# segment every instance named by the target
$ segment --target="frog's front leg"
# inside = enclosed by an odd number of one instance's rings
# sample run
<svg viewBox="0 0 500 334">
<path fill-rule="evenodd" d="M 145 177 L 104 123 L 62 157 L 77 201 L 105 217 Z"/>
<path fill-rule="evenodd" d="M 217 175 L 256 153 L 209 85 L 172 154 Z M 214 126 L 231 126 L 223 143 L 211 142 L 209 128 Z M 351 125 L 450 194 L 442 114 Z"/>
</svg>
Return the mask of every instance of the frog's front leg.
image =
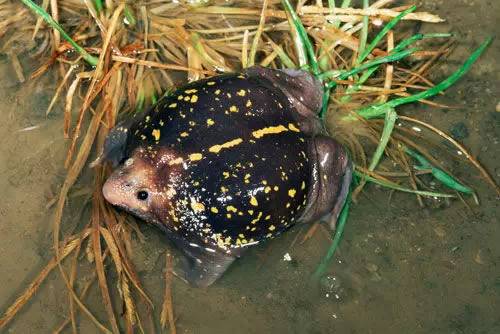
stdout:
<svg viewBox="0 0 500 334">
<path fill-rule="evenodd" d="M 181 266 L 180 270 L 176 270 L 176 274 L 193 286 L 200 287 L 208 287 L 220 278 L 222 275 L 236 258 L 235 255 L 224 253 L 222 250 L 209 247 L 199 243 L 189 242 L 181 238 L 174 237 L 172 239 L 175 244 L 183 254 L 184 258 L 181 262 Z"/>
<path fill-rule="evenodd" d="M 328 217 L 330 228 L 334 230 L 336 222 L 347 196 L 352 177 L 352 164 L 346 150 L 332 138 L 323 135 L 319 135 L 309 139 L 308 152 L 309 162 L 311 167 L 310 184 L 306 208 L 299 221 L 314 222 L 320 219 Z"/>
</svg>

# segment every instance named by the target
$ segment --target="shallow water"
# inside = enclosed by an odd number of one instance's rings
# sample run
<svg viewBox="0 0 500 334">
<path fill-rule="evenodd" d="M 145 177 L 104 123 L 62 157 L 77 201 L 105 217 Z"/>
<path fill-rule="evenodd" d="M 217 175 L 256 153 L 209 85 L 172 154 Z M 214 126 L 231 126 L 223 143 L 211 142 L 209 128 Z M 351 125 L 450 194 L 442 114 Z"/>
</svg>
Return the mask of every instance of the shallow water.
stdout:
<svg viewBox="0 0 500 334">
<path fill-rule="evenodd" d="M 370 186 L 351 211 L 344 238 L 335 259 L 321 285 L 309 285 L 309 278 L 330 244 L 327 233 L 317 233 L 308 242 L 300 243 L 304 230 L 296 228 L 273 242 L 256 249 L 234 265 L 216 285 L 207 289 L 194 289 L 175 279 L 172 288 L 178 333 L 495 333 L 500 333 L 500 233 L 498 201 L 493 191 L 481 181 L 476 170 L 457 166 L 456 173 L 473 183 L 479 194 L 482 206 L 469 209 L 459 201 L 435 203 L 421 210 L 413 196 L 381 190 Z M 56 86 L 49 75 L 33 83 L 19 84 L 7 59 L 0 59 L 0 182 L 3 194 L 0 206 L 0 308 L 2 312 L 27 286 L 51 257 L 51 210 L 46 208 L 65 176 L 62 167 L 66 144 L 62 136 L 62 117 L 60 108 L 47 118 L 44 113 Z M 496 40 L 467 76 L 437 100 L 459 108 L 445 112 L 421 106 L 410 108 L 406 111 L 446 131 L 463 122 L 469 134 L 462 141 L 487 168 L 498 182 L 500 175 L 499 153 L 500 113 L 494 111 L 500 100 L 498 85 L 500 77 L 500 41 Z M 424 8 L 445 17 L 449 23 L 422 26 L 423 31 L 454 31 L 460 42 L 447 63 L 434 75 L 439 79 L 457 68 L 462 60 L 487 36 L 499 33 L 500 1 L 428 0 L 420 2 Z M 42 286 L 39 292 L 10 325 L 5 333 L 47 333 L 55 329 L 67 315 L 67 294 L 58 275 L 52 274 Z M 143 227 L 147 242 L 136 246 L 135 260 L 142 280 L 159 311 L 163 293 L 164 243 L 155 229 Z M 79 185 L 81 191 L 71 199 L 63 223 L 68 230 L 82 221 L 81 209 L 86 198 L 85 188 L 90 182 L 84 177 Z M 101 321 L 107 321 L 98 293 L 95 288 L 85 302 Z M 81 333 L 98 333 L 85 316 L 79 316 Z M 34 64 L 27 60 L 23 62 L 26 74 Z M 114 277 L 110 275 L 109 286 L 114 287 Z M 293 261 L 282 260 L 287 252 Z M 292 244 L 299 233 L 299 242 Z"/>
</svg>

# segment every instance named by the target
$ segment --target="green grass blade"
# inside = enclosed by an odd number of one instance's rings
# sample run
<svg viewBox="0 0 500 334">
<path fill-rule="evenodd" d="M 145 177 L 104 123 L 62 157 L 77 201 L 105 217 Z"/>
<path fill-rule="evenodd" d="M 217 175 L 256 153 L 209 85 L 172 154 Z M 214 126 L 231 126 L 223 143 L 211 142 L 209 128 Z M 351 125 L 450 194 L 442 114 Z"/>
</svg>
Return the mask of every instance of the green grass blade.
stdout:
<svg viewBox="0 0 500 334">
<path fill-rule="evenodd" d="M 357 65 L 361 64 L 363 59 L 360 57 L 364 54 L 367 41 L 369 24 L 369 16 L 365 15 L 367 16 L 363 16 L 362 23 L 363 24 L 362 29 L 360 34 L 358 50 L 358 57 L 356 63 Z M 363 7 L 364 9 L 368 9 L 369 5 L 369 1 L 367 0 L 363 0 Z"/>
<path fill-rule="evenodd" d="M 479 48 L 475 50 L 462 66 L 449 77 L 433 87 L 423 92 L 406 97 L 391 100 L 383 104 L 374 105 L 360 110 L 358 114 L 366 119 L 378 117 L 384 114 L 387 107 L 391 107 L 394 108 L 400 105 L 414 102 L 431 97 L 447 89 L 459 80 L 464 74 L 468 72 L 470 68 L 474 63 L 491 43 L 494 38 L 491 37 L 481 44 Z"/>
<path fill-rule="evenodd" d="M 372 160 L 369 166 L 370 171 L 376 170 L 375 169 L 381 159 L 391 135 L 394 128 L 397 117 L 397 114 L 394 108 L 389 108 L 385 115 L 385 119 L 384 126 L 378 145 L 372 158 Z"/>
<path fill-rule="evenodd" d="M 143 111 L 144 109 L 145 101 L 145 97 L 144 90 L 140 87 L 137 94 L 136 102 L 135 113 L 139 113 Z"/>
<path fill-rule="evenodd" d="M 411 37 L 400 42 L 389 54 L 393 54 L 402 51 L 411 44 L 419 40 L 430 38 L 437 38 L 450 37 L 452 34 L 444 33 L 434 33 L 432 34 L 417 34 Z M 380 66 L 374 66 L 364 72 L 354 85 L 350 86 L 346 91 L 346 95 L 339 100 L 343 103 L 349 102 L 351 98 L 350 94 L 359 90 L 360 85 L 364 84 L 379 67 Z"/>
<path fill-rule="evenodd" d="M 326 86 L 324 89 L 322 103 L 322 107 L 319 114 L 319 116 L 323 121 L 326 114 L 328 107 L 330 96 L 331 89 L 330 88 Z"/>
<path fill-rule="evenodd" d="M 463 193 L 472 195 L 475 192 L 471 188 L 464 185 L 455 178 L 441 169 L 437 167 L 432 166 L 430 162 L 426 158 L 415 151 L 406 147 L 405 151 L 407 154 L 419 162 L 420 166 L 416 167 L 418 169 L 430 169 L 433 176 L 439 181 L 446 186 L 452 189 Z"/>
<path fill-rule="evenodd" d="M 383 29 L 379 32 L 373 40 L 360 55 L 358 59 L 358 63 L 363 62 L 368 55 L 372 52 L 379 43 L 385 36 L 403 17 L 412 12 L 416 10 L 416 6 L 415 5 L 402 12 L 391 20 L 388 24 L 385 25 Z"/>
<path fill-rule="evenodd" d="M 351 192 L 349 191 L 345 202 L 338 219 L 333 241 L 328 250 L 327 253 L 321 261 L 313 275 L 313 279 L 318 280 L 323 275 L 327 268 L 332 258 L 336 251 L 341 240 L 347 219 L 351 202 Z"/>
<path fill-rule="evenodd" d="M 321 71 L 326 71 L 328 68 L 328 55 L 326 54 L 326 50 L 330 50 L 329 49 L 332 44 L 332 40 L 325 40 L 320 49 L 319 54 L 323 54 L 323 56 L 318 59 L 318 64 Z M 335 0 L 328 0 L 329 13 L 330 15 L 334 15 L 336 6 Z M 336 20 L 332 23 L 327 22 L 327 27 L 332 27 L 339 28 L 340 24 L 341 23 L 337 20 Z"/>
<path fill-rule="evenodd" d="M 277 45 L 273 46 L 275 47 L 277 51 L 278 57 L 285 68 L 297 69 L 296 68 L 298 67 L 283 49 L 281 46 Z"/>
<path fill-rule="evenodd" d="M 124 15 L 127 23 L 132 27 L 133 27 L 136 25 L 137 21 L 134 15 L 132 10 L 131 10 L 130 6 L 126 5 L 124 8 Z"/>
<path fill-rule="evenodd" d="M 406 57 L 420 49 L 416 48 L 412 48 L 410 49 L 401 51 L 397 53 L 392 54 L 369 61 L 348 71 L 341 71 L 343 72 L 335 71 L 328 71 L 323 73 L 318 76 L 323 79 L 330 78 L 338 78 L 339 80 L 343 80 L 353 75 L 375 66 L 385 63 L 392 62 L 399 60 Z M 327 87 L 332 88 L 336 86 L 336 82 L 331 82 L 327 84 Z"/>
<path fill-rule="evenodd" d="M 104 7 L 103 6 L 102 0 L 94 0 L 94 4 L 96 11 L 98 14 L 102 11 Z"/>
<path fill-rule="evenodd" d="M 158 100 L 158 99 L 155 93 L 153 93 L 151 97 L 151 102 L 152 106 L 156 105 L 156 104 Z"/>
<path fill-rule="evenodd" d="M 350 6 L 351 2 L 351 0 L 344 0 L 341 4 L 340 8 L 346 8 Z M 334 27 L 339 28 L 341 23 L 339 20 L 334 20 L 332 24 Z M 330 7 L 331 9 L 331 6 Z"/>
<path fill-rule="evenodd" d="M 367 174 L 361 172 L 357 170 L 353 173 L 358 177 L 362 178 L 367 181 L 373 183 L 378 184 L 384 187 L 399 191 L 404 192 L 430 197 L 454 198 L 455 196 L 451 194 L 440 193 L 436 192 L 425 191 L 415 190 L 403 187 L 395 183 L 388 181 L 380 180 L 373 177 Z"/>
<path fill-rule="evenodd" d="M 36 14 L 41 17 L 46 21 L 48 25 L 55 29 L 59 31 L 65 40 L 72 45 L 75 50 L 92 66 L 96 66 L 98 62 L 98 58 L 91 55 L 85 50 L 77 44 L 49 14 L 42 8 L 30 0 L 21 0 L 24 4 Z"/>
<path fill-rule="evenodd" d="M 417 41 L 425 39 L 436 38 L 447 38 L 452 36 L 452 34 L 446 33 L 437 33 L 423 34 L 419 33 L 412 36 L 408 38 L 403 40 L 396 46 L 395 47 L 392 52 L 397 52 L 402 50 L 406 48 L 410 45 Z"/>
<path fill-rule="evenodd" d="M 289 0 L 281 0 L 286 12 L 291 19 L 300 39 L 302 40 L 303 47 L 304 47 L 307 53 L 309 62 L 311 66 L 312 73 L 317 76 L 320 72 L 318 63 L 315 54 L 313 46 L 303 25 L 300 19 L 290 3 Z"/>
</svg>

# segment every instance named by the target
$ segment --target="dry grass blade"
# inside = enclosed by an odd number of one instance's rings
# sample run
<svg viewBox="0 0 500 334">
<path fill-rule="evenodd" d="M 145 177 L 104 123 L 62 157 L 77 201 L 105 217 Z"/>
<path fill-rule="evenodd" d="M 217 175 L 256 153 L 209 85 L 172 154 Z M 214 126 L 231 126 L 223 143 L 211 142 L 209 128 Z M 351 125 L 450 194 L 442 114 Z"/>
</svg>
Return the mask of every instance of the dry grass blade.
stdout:
<svg viewBox="0 0 500 334">
<path fill-rule="evenodd" d="M 76 65 L 72 65 L 74 66 L 70 66 L 69 70 L 68 70 L 63 78 L 59 84 L 49 105 L 46 112 L 46 117 L 50 113 L 56 102 L 61 92 L 69 78 L 73 72 L 77 67 Z"/>
<path fill-rule="evenodd" d="M 100 54 L 98 63 L 94 71 L 94 74 L 91 82 L 89 86 L 87 94 L 83 102 L 75 128 L 73 132 L 72 140 L 67 156 L 65 165 L 68 166 L 72 158 L 80 132 L 81 125 L 86 111 L 90 105 L 91 101 L 90 96 L 91 98 L 95 86 L 99 79 L 101 79 L 101 73 L 104 67 L 104 61 L 114 32 L 117 27 L 119 18 L 122 11 L 124 7 L 124 3 L 121 3 L 114 12 L 112 17 L 110 21 L 110 26 L 106 35 L 103 42 L 103 46 Z"/>
<path fill-rule="evenodd" d="M 117 322 L 114 313 L 108 287 L 107 285 L 101 248 L 100 237 L 100 217 L 98 201 L 98 195 L 93 197 L 92 227 L 92 239 L 94 255 L 94 259 L 96 271 L 105 309 L 107 313 L 114 334 L 119 334 L 119 330 Z"/>
<path fill-rule="evenodd" d="M 128 281 L 127 277 L 124 273 L 121 256 L 116 243 L 111 233 L 105 228 L 101 228 L 101 234 L 105 241 L 112 256 L 120 282 L 119 286 L 120 288 L 121 295 L 125 305 L 125 312 L 127 323 L 128 324 L 127 328 L 131 328 L 135 323 L 135 316 L 136 312 L 134 303 L 132 299 Z"/>
<path fill-rule="evenodd" d="M 79 297 L 80 299 L 84 299 L 89 291 L 91 286 L 95 280 L 95 276 L 88 281 L 82 290 Z M 70 315 L 70 317 L 63 321 L 60 326 L 58 326 L 56 330 L 54 330 L 52 334 L 58 334 L 62 332 L 65 328 L 67 326 L 71 323 L 72 323 L 72 318 Z M 73 332 L 75 332 L 75 328 L 73 328 Z"/>
<path fill-rule="evenodd" d="M 255 59 L 257 51 L 258 46 L 266 19 L 266 11 L 268 4 L 268 0 L 264 0 L 263 2 L 261 16 L 258 28 L 256 33 L 253 39 L 248 62 L 248 66 L 253 66 L 255 63 Z"/>
<path fill-rule="evenodd" d="M 171 286 L 172 285 L 173 269 L 173 260 L 171 255 L 167 251 L 166 255 L 165 276 L 165 286 L 164 299 L 160 319 L 161 324 L 162 328 L 166 328 L 167 324 L 168 323 L 171 334 L 176 334 L 176 330 L 173 310 Z"/>
<path fill-rule="evenodd" d="M 19 82 L 21 83 L 25 82 L 25 78 L 21 64 L 16 54 L 12 52 L 10 53 L 9 54 L 9 58 L 10 58 L 15 72 Z"/>
</svg>

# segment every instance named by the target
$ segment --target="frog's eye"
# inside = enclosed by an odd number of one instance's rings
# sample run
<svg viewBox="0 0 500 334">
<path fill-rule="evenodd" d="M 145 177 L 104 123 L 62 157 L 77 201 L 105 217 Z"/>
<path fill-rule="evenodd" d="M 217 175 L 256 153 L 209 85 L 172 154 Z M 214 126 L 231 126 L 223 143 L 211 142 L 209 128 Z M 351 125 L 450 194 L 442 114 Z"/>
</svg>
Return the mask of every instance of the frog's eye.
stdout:
<svg viewBox="0 0 500 334">
<path fill-rule="evenodd" d="M 136 195 L 138 200 L 145 201 L 148 197 L 149 195 L 147 191 L 141 190 L 142 191 L 138 191 Z"/>
</svg>

